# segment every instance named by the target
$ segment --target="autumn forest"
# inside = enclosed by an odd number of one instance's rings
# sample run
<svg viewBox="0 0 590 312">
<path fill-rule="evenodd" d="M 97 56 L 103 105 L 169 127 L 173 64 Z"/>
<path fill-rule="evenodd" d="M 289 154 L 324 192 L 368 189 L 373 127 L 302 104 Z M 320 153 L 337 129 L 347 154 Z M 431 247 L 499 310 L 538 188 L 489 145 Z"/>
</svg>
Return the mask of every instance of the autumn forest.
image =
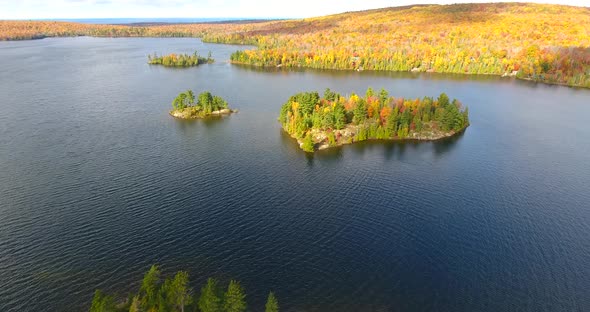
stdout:
<svg viewBox="0 0 590 312">
<path fill-rule="evenodd" d="M 549 83 L 586 87 L 590 87 L 590 9 L 569 6 L 515 3 L 434 5 L 398 7 L 340 14 L 316 18 L 248 23 L 205 23 L 143 26 L 101 25 L 43 21 L 0 21 L 0 40 L 19 40 L 61 36 L 131 37 L 201 37 L 205 42 L 249 44 L 259 48 L 233 53 L 232 62 L 261 66 L 298 67 L 330 69 L 404 71 L 504 75 Z"/>
</svg>

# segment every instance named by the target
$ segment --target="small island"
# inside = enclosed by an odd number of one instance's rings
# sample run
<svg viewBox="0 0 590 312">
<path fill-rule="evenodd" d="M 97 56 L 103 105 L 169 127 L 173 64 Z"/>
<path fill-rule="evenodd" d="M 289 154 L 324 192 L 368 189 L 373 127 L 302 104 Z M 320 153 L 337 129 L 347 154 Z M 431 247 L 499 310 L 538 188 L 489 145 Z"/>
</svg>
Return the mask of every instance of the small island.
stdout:
<svg viewBox="0 0 590 312">
<path fill-rule="evenodd" d="M 148 64 L 155 65 L 162 65 L 168 67 L 188 67 L 197 66 L 201 64 L 209 63 L 209 64 L 214 62 L 214 60 L 211 56 L 211 51 L 207 58 L 200 56 L 196 51 L 192 55 L 188 54 L 174 54 L 174 53 L 162 56 L 158 56 L 155 52 L 153 55 L 148 55 Z"/>
<path fill-rule="evenodd" d="M 199 94 L 198 98 L 196 98 L 192 90 L 188 90 L 179 94 L 172 103 L 173 108 L 170 112 L 170 115 L 176 118 L 185 119 L 193 119 L 211 117 L 221 117 L 238 111 L 228 108 L 228 103 L 221 97 L 212 95 L 209 91 L 205 91 Z"/>
<path fill-rule="evenodd" d="M 436 99 L 429 97 L 421 99 L 407 99 L 390 97 L 387 91 L 382 90 L 377 94 L 369 87 L 364 98 L 354 94 L 347 98 L 326 88 L 322 99 L 317 92 L 305 92 L 294 95 L 283 105 L 279 117 L 279 121 L 286 132 L 298 141 L 299 145 L 304 151 L 309 152 L 366 140 L 420 140 L 431 141 L 453 136 L 461 132 L 469 126 L 468 111 L 457 99 L 451 101 L 444 92 Z"/>
</svg>

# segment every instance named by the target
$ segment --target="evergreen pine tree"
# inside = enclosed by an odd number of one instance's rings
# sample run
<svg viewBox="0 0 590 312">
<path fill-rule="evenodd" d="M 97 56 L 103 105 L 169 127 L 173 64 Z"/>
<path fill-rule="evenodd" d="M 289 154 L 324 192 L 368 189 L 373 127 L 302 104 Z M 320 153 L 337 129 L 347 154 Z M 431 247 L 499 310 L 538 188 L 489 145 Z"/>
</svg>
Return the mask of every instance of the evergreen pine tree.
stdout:
<svg viewBox="0 0 590 312">
<path fill-rule="evenodd" d="M 358 125 L 362 124 L 366 119 L 367 117 L 366 101 L 363 99 L 359 99 L 359 100 L 354 110 L 353 122 Z"/>
<path fill-rule="evenodd" d="M 129 309 L 129 312 L 140 312 L 141 310 L 141 303 L 139 297 L 140 296 L 133 296 L 133 299 L 132 297 L 130 305 Z"/>
<path fill-rule="evenodd" d="M 163 293 L 166 302 L 166 306 L 174 307 L 174 310 L 184 312 L 185 305 L 190 305 L 192 302 L 191 289 L 188 285 L 189 279 L 188 273 L 185 271 L 179 271 L 172 280 L 167 280 L 163 288 Z"/>
<path fill-rule="evenodd" d="M 273 292 L 270 292 L 265 306 L 265 312 L 277 312 L 279 311 L 279 307 L 278 302 Z"/>
<path fill-rule="evenodd" d="M 155 307 L 158 302 L 158 285 L 160 281 L 160 272 L 158 266 L 152 265 L 149 271 L 145 274 L 141 285 L 140 292 L 143 310 L 148 310 Z"/>
<path fill-rule="evenodd" d="M 198 306 L 201 312 L 221 312 L 221 301 L 217 294 L 218 290 L 217 289 L 217 282 L 214 278 L 209 278 L 206 285 L 201 289 L 201 293 L 200 297 L 198 301 Z"/>
<path fill-rule="evenodd" d="M 94 295 L 90 309 L 90 312 L 114 312 L 116 308 L 114 301 L 114 299 L 110 296 L 103 294 L 101 290 L 96 290 Z"/>
<path fill-rule="evenodd" d="M 227 291 L 224 297 L 224 312 L 242 312 L 246 310 L 246 306 L 245 297 L 246 297 L 242 288 L 237 281 L 231 280 L 228 287 Z"/>
<path fill-rule="evenodd" d="M 307 133 L 307 134 L 303 141 L 302 148 L 304 151 L 309 152 L 313 152 L 314 150 L 314 145 L 311 133 Z"/>
</svg>

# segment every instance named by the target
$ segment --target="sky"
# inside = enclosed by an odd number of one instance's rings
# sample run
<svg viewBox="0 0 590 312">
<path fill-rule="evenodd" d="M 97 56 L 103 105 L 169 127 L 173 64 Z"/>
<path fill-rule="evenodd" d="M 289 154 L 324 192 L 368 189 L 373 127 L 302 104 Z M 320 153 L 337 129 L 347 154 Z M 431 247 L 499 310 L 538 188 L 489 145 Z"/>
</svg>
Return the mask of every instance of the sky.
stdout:
<svg viewBox="0 0 590 312">
<path fill-rule="evenodd" d="M 125 17 L 150 18 L 219 18 L 223 17 L 232 18 L 300 18 L 318 16 L 343 12 L 424 3 L 439 4 L 485 2 L 498 2 L 500 1 L 472 0 L 349 0 L 297 0 L 293 1 L 275 0 L 110 0 L 0 0 L 0 19 L 70 19 L 93 18 L 121 18 Z M 564 1 L 538 0 L 529 2 L 562 4 L 580 6 L 590 6 L 590 0 L 576 0 Z M 516 1 L 504 0 L 504 2 L 523 2 L 527 0 Z"/>
</svg>

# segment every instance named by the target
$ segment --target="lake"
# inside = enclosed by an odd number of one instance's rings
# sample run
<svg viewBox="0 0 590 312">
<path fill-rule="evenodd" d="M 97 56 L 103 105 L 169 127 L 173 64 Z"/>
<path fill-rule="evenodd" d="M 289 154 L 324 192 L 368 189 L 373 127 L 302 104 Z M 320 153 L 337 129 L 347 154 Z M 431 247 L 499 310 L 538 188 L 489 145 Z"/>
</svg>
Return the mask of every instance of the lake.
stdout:
<svg viewBox="0 0 590 312">
<path fill-rule="evenodd" d="M 137 290 L 144 272 L 156 262 L 166 274 L 187 269 L 196 290 L 210 277 L 241 280 L 251 309 L 261 311 L 269 290 L 275 291 L 283 311 L 590 311 L 590 91 L 493 77 L 336 71 L 265 70 L 228 64 L 229 55 L 240 46 L 205 44 L 196 39 L 112 38 L 76 37 L 0 43 L 0 311 L 86 311 L 96 288 L 123 295 Z M 438 96 L 442 91 L 469 106 L 471 125 L 461 136 L 438 142 L 406 143 L 365 142 L 307 155 L 281 130 L 277 119 L 281 105 L 297 92 L 330 88 L 343 94 L 364 93 L 368 86 L 401 97 Z M 239 113 L 221 120 L 179 121 L 167 115 L 176 94 L 187 89 L 222 95 Z M 210 50 L 217 63 L 186 69 L 174 69 L 147 65 L 148 53 L 191 53 L 196 50 L 205 56 Z"/>
</svg>

